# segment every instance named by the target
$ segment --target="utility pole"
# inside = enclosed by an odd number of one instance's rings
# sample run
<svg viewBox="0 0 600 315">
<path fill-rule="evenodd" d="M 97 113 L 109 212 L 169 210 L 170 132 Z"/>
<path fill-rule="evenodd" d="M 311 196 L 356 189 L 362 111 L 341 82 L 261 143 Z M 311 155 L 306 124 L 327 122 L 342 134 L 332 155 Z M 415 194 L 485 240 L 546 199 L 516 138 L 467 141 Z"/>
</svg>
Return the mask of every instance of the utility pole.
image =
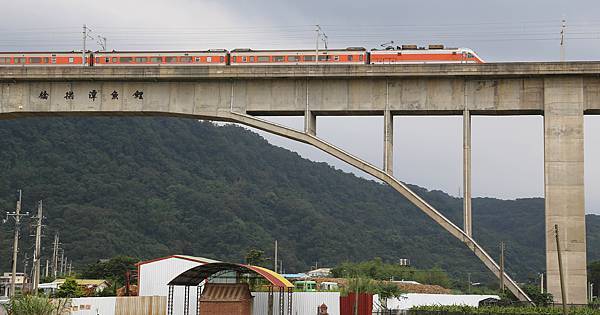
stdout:
<svg viewBox="0 0 600 315">
<path fill-rule="evenodd" d="M 59 240 L 59 236 L 57 231 L 55 234 L 53 246 L 53 250 L 52 267 L 53 275 L 54 279 L 56 279 L 58 274 L 58 260 Z"/>
<path fill-rule="evenodd" d="M 320 31 L 320 27 L 317 23 L 316 28 L 316 48 L 315 63 L 318 63 L 319 51 L 319 45 Z"/>
<path fill-rule="evenodd" d="M 64 249 L 61 249 L 60 267 L 60 274 L 63 275 L 64 275 Z"/>
<path fill-rule="evenodd" d="M 320 26 L 317 23 L 316 28 L 316 51 L 315 62 L 318 63 L 319 61 L 319 41 L 323 39 L 325 51 L 327 52 L 328 48 L 328 37 Z"/>
<path fill-rule="evenodd" d="M 25 284 L 25 277 L 27 277 L 27 268 L 29 265 L 29 256 L 27 256 L 27 253 L 25 253 L 25 257 L 23 259 L 23 284 Z"/>
<path fill-rule="evenodd" d="M 70 277 L 72 273 L 72 261 L 69 261 L 68 274 Z"/>
<path fill-rule="evenodd" d="M 50 260 L 46 259 L 46 263 L 45 274 L 45 278 L 47 278 L 49 273 L 49 261 Z"/>
<path fill-rule="evenodd" d="M 277 272 L 278 260 L 278 244 L 277 240 L 275 240 L 274 249 L 274 271 Z"/>
<path fill-rule="evenodd" d="M 82 66 L 85 66 L 86 64 L 86 43 L 88 35 L 88 29 L 86 25 L 87 24 L 83 24 L 83 41 L 82 60 Z"/>
<path fill-rule="evenodd" d="M 558 224 L 555 224 L 554 229 L 556 241 L 557 250 L 558 262 L 559 272 L 561 291 L 562 299 L 563 311 L 563 315 L 568 315 L 567 304 L 567 299 L 565 289 L 563 272 L 562 263 L 562 255 L 560 246 L 559 233 L 559 229 Z"/>
<path fill-rule="evenodd" d="M 562 22 L 560 36 L 560 61 L 563 62 L 565 61 L 565 39 L 566 23 L 566 19 L 564 18 L 563 17 Z"/>
<path fill-rule="evenodd" d="M 33 261 L 33 269 L 34 267 L 33 276 L 33 285 L 32 292 L 36 295 L 40 281 L 41 269 L 41 244 L 42 230 L 43 210 L 42 199 L 38 203 L 38 211 L 36 219 L 37 219 L 35 241 L 35 247 Z"/>
<path fill-rule="evenodd" d="M 505 244 L 503 240 L 500 245 L 501 254 L 500 255 L 500 289 L 501 293 L 504 293 L 504 260 Z"/>
<path fill-rule="evenodd" d="M 544 273 L 542 273 L 544 272 L 540 273 L 540 291 L 543 295 L 544 291 Z"/>
<path fill-rule="evenodd" d="M 8 221 L 9 217 L 13 217 L 15 221 L 13 250 L 12 265 L 11 283 L 10 290 L 10 297 L 14 297 L 15 293 L 17 261 L 18 261 L 18 246 L 20 227 L 20 218 L 23 216 L 27 216 L 30 214 L 28 213 L 21 214 L 22 200 L 22 192 L 20 189 L 18 192 L 18 200 L 17 200 L 15 212 L 6 212 L 7 217 L 4 222 Z"/>
<path fill-rule="evenodd" d="M 471 273 L 468 273 L 468 292 L 470 295 L 471 291 Z"/>
</svg>

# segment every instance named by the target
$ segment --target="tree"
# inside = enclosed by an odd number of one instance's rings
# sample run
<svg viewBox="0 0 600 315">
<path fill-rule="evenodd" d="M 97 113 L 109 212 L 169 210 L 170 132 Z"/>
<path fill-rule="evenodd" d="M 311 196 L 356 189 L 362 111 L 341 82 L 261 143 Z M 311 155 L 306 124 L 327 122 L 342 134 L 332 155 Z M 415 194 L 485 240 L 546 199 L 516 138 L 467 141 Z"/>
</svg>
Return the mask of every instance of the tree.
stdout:
<svg viewBox="0 0 600 315">
<path fill-rule="evenodd" d="M 127 256 L 117 256 L 106 261 L 102 261 L 89 265 L 82 271 L 81 276 L 88 279 L 99 279 L 106 280 L 119 287 L 125 285 L 125 276 L 126 272 L 136 270 L 136 263 L 140 260 L 136 258 Z"/>
<path fill-rule="evenodd" d="M 548 293 L 541 293 L 540 287 L 535 285 L 526 285 L 522 287 L 525 292 L 532 300 L 536 305 L 537 306 L 548 306 L 552 304 L 553 302 L 553 298 L 552 294 Z"/>
<path fill-rule="evenodd" d="M 596 261 L 591 263 L 590 263 L 588 267 L 588 281 L 592 283 L 593 285 L 594 294 L 593 295 L 597 297 L 600 296 L 600 261 Z"/>
<path fill-rule="evenodd" d="M 248 250 L 245 256 L 245 258 L 246 264 L 251 265 L 260 266 L 264 265 L 265 259 L 263 256 L 264 255 L 264 251 L 257 249 L 251 249 L 249 250 Z"/>
<path fill-rule="evenodd" d="M 61 298 L 75 298 L 84 296 L 84 292 L 81 288 L 73 278 L 67 278 L 64 283 L 60 286 L 56 293 L 56 297 Z"/>
</svg>

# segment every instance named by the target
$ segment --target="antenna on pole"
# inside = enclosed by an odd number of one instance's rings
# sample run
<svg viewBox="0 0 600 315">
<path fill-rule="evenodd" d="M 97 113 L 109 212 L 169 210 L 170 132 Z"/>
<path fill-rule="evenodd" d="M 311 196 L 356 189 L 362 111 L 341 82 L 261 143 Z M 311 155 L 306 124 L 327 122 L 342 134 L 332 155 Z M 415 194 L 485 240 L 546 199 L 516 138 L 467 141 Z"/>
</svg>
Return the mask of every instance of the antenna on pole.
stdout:
<svg viewBox="0 0 600 315">
<path fill-rule="evenodd" d="M 99 46 L 100 46 L 102 51 L 107 51 L 107 38 L 99 35 L 97 37 L 97 42 Z"/>
<path fill-rule="evenodd" d="M 563 62 L 565 61 L 565 36 L 566 24 L 566 20 L 563 16 L 562 22 L 560 36 L 560 61 Z"/>
</svg>

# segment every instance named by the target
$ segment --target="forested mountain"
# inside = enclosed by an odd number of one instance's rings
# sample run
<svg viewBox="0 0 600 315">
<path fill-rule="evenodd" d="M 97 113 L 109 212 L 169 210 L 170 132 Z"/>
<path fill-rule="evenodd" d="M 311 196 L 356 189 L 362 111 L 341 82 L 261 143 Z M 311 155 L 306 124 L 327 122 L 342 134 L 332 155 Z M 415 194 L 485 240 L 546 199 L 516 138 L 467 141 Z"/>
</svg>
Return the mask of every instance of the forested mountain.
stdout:
<svg viewBox="0 0 600 315">
<path fill-rule="evenodd" d="M 44 243 L 46 252 L 50 252 L 53 235 L 58 230 L 68 257 L 73 260 L 75 267 L 119 254 L 132 255 L 143 259 L 176 253 L 204 256 L 222 260 L 241 261 L 249 248 L 260 248 L 270 256 L 273 239 L 279 241 L 285 271 L 304 271 L 317 261 L 321 267 L 347 261 L 360 261 L 378 257 L 390 262 L 409 257 L 413 265 L 423 268 L 437 266 L 462 279 L 468 271 L 475 282 L 490 277 L 472 253 L 388 186 L 337 170 L 326 164 L 309 161 L 288 150 L 273 146 L 255 133 L 234 125 L 216 126 L 207 122 L 169 118 L 33 118 L 0 121 L 0 205 L 4 211 L 14 209 L 15 191 L 23 188 L 24 209 L 33 212 L 38 200 L 43 198 L 47 219 Z M 522 280 L 542 270 L 544 265 L 544 224 L 542 199 L 501 200 L 476 197 L 473 201 L 474 235 L 495 258 L 498 253 L 498 242 L 507 241 L 507 270 Z M 441 192 L 410 186 L 420 195 L 460 225 L 462 201 Z M 600 216 L 587 217 L 589 259 L 600 259 Z M 0 226 L 0 270 L 9 270 L 11 245 L 10 223 Z M 32 254 L 29 226 L 24 224 L 21 257 Z"/>
</svg>

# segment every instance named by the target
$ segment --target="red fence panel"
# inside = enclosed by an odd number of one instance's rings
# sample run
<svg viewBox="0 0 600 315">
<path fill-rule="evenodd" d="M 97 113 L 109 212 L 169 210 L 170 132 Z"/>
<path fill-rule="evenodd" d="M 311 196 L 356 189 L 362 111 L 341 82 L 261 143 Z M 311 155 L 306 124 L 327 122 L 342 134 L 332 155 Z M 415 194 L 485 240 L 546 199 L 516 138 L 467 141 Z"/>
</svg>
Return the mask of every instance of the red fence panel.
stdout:
<svg viewBox="0 0 600 315">
<path fill-rule="evenodd" d="M 366 293 L 358 293 L 358 315 L 372 315 L 373 303 L 373 295 Z M 340 315 L 354 315 L 354 306 L 357 300 L 355 293 L 349 293 L 348 296 L 340 297 Z"/>
</svg>

